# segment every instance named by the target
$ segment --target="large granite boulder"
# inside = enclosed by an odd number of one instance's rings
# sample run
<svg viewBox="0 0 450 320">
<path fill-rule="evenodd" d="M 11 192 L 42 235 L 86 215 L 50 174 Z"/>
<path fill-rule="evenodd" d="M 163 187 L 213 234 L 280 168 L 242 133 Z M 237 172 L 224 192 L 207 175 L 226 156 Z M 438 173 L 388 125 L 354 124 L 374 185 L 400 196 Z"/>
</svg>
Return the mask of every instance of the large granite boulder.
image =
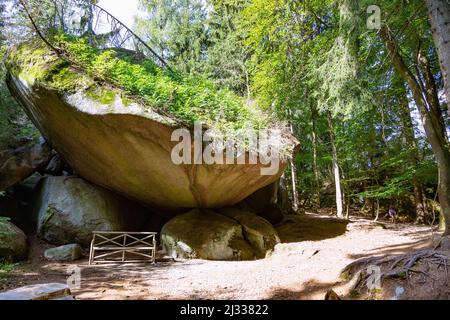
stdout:
<svg viewBox="0 0 450 320">
<path fill-rule="evenodd" d="M 247 212 L 231 209 L 224 211 L 228 216 L 223 215 L 210 210 L 205 210 L 201 211 L 196 209 L 187 213 L 176 216 L 163 226 L 161 233 L 161 243 L 166 253 L 174 258 L 196 258 L 214 260 L 251 260 L 257 258 L 263 258 L 268 251 L 273 250 L 273 246 L 279 242 L 276 232 L 268 222 L 261 218 L 253 214 Z"/>
<path fill-rule="evenodd" d="M 73 176 L 67 177 L 63 176 L 55 177 L 48 176 L 42 179 L 38 189 L 35 202 L 33 206 L 33 213 L 37 216 L 38 234 L 49 242 L 59 245 L 70 243 L 77 243 L 87 246 L 92 238 L 92 231 L 139 230 L 139 225 L 146 214 L 146 210 L 130 201 L 110 191 Z"/>
<path fill-rule="evenodd" d="M 26 259 L 28 249 L 26 236 L 23 231 L 10 222 L 5 217 L 0 217 L 0 261 L 17 261 L 21 260 Z"/>
<path fill-rule="evenodd" d="M 173 130 L 184 126 L 172 115 L 140 103 L 138 99 L 130 98 L 118 89 L 95 83 L 81 72 L 72 70 L 69 79 L 90 85 L 80 85 L 76 90 L 66 91 L 60 88 L 51 87 L 44 78 L 37 81 L 36 78 L 44 73 L 46 68 L 57 72 L 57 63 L 50 53 L 41 48 L 39 56 L 28 59 L 29 63 L 18 65 L 21 58 L 17 58 L 18 53 L 11 52 L 6 60 L 8 71 L 7 82 L 11 92 L 23 106 L 26 112 L 36 126 L 79 176 L 90 181 L 147 204 L 161 208 L 219 208 L 234 205 L 255 191 L 277 180 L 288 163 L 280 159 L 278 168 L 272 175 L 261 175 L 261 168 L 267 168 L 267 164 L 241 164 L 237 165 L 221 164 L 175 164 L 171 157 L 171 152 L 180 141 L 171 141 Z M 283 139 L 279 139 L 280 149 L 293 151 L 298 143 L 288 132 L 283 132 Z M 98 89 L 93 95 L 92 88 Z"/>
</svg>

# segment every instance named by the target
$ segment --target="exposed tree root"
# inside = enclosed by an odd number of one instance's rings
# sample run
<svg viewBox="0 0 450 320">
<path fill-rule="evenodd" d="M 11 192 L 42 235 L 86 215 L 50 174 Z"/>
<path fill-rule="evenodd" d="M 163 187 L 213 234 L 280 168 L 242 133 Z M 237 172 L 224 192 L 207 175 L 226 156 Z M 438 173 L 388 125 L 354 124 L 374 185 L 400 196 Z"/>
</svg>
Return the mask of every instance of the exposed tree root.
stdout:
<svg viewBox="0 0 450 320">
<path fill-rule="evenodd" d="M 434 264 L 439 268 L 443 268 L 445 272 L 446 276 L 448 276 L 448 266 L 450 263 L 450 257 L 439 251 L 435 251 L 434 249 L 426 249 L 401 255 L 363 258 L 356 261 L 347 266 L 341 273 L 343 275 L 348 279 L 354 278 L 354 275 L 358 277 L 354 285 L 352 290 L 358 292 L 363 291 L 366 287 L 369 292 L 369 280 L 373 280 L 374 276 L 369 267 L 373 268 L 373 266 L 379 267 L 381 272 L 380 277 L 380 281 L 391 278 L 396 278 L 404 280 L 408 280 L 411 273 L 420 273 L 436 281 L 427 271 L 420 268 L 414 268 L 421 260 L 423 263 Z"/>
</svg>

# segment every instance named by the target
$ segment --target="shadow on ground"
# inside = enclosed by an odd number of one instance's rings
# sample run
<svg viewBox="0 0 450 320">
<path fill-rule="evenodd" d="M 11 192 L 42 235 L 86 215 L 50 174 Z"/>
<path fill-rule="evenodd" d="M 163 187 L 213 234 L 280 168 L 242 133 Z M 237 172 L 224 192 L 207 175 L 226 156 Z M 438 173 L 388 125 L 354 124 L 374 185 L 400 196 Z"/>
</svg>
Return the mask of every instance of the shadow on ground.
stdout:
<svg viewBox="0 0 450 320">
<path fill-rule="evenodd" d="M 308 215 L 292 216 L 288 216 L 283 224 L 276 227 L 276 229 L 280 237 L 282 243 L 289 243 L 305 241 L 317 241 L 337 237 L 345 233 L 347 229 L 348 221 L 340 219 L 315 215 Z"/>
<path fill-rule="evenodd" d="M 323 283 L 316 280 L 311 280 L 301 285 L 301 289 L 297 290 L 283 289 L 282 288 L 273 290 L 268 298 L 270 300 L 305 300 L 314 298 L 317 299 L 324 299 L 327 291 L 333 287 L 333 283 Z"/>
<path fill-rule="evenodd" d="M 376 256 L 396 254 L 402 254 L 417 250 L 426 248 L 430 247 L 431 243 L 429 240 L 420 239 L 418 240 L 405 243 L 375 248 L 367 251 L 363 254 L 351 254 L 347 256 L 351 259 L 357 259 L 364 258 L 370 256 Z"/>
<path fill-rule="evenodd" d="M 128 263 L 123 264 L 117 263 L 91 265 L 80 265 L 81 269 L 81 283 L 80 288 L 72 291 L 76 296 L 91 295 L 96 292 L 96 296 L 90 298 L 113 299 L 131 299 L 136 300 L 149 298 L 149 285 L 151 286 L 150 279 L 156 279 L 159 281 L 170 280 L 167 276 L 167 271 L 177 262 L 165 260 L 164 261 L 155 263 Z M 153 299 L 164 299 L 164 296 L 152 296 Z"/>
</svg>

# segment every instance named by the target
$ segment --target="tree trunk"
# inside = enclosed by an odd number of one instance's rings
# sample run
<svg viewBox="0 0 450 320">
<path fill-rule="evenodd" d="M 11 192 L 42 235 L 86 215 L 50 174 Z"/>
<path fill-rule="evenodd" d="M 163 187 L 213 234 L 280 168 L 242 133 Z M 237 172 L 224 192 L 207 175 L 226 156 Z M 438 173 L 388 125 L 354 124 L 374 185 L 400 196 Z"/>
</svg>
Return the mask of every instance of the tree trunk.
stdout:
<svg viewBox="0 0 450 320">
<path fill-rule="evenodd" d="M 349 219 L 349 215 L 350 201 L 350 197 L 348 194 L 346 200 L 345 204 L 346 206 L 346 210 L 345 219 L 349 220 L 347 219 Z"/>
<path fill-rule="evenodd" d="M 345 217 L 343 215 L 342 192 L 341 193 L 340 175 L 337 155 L 337 151 L 335 143 L 334 131 L 333 126 L 331 114 L 329 111 L 327 114 L 328 126 L 330 134 L 330 138 L 332 149 L 332 159 L 333 157 L 332 164 L 333 168 L 335 185 L 336 203 L 336 213 L 337 217 L 341 218 Z"/>
<path fill-rule="evenodd" d="M 428 13 L 432 31 L 434 41 L 438 55 L 444 81 L 445 93 L 448 107 L 450 110 L 450 1 L 446 0 L 425 0 L 428 9 Z"/>
<path fill-rule="evenodd" d="M 321 207 L 320 190 L 320 184 L 318 167 L 317 160 L 317 138 L 316 131 L 317 133 L 316 125 L 317 115 L 317 111 L 314 106 L 312 102 L 310 102 L 311 115 L 312 139 L 313 164 L 313 169 L 315 181 L 317 203 L 319 208 Z"/>
<path fill-rule="evenodd" d="M 376 202 L 376 212 L 375 216 L 374 221 L 378 221 L 379 217 L 380 207 L 379 203 L 379 199 L 377 199 Z"/>
<path fill-rule="evenodd" d="M 299 208 L 298 201 L 298 193 L 296 185 L 296 170 L 295 163 L 293 159 L 290 160 L 291 174 L 292 194 L 293 201 L 292 202 L 292 206 L 294 211 L 297 212 L 298 208 Z"/>
<path fill-rule="evenodd" d="M 297 188 L 297 177 L 295 159 L 290 159 L 291 175 L 292 195 L 292 206 L 294 211 L 297 212 L 297 211 L 299 207 L 298 193 Z M 295 136 L 294 129 L 294 128 L 291 122 L 289 126 L 291 134 Z"/>
<path fill-rule="evenodd" d="M 410 112 L 406 90 L 403 83 L 397 85 L 401 90 L 398 97 L 399 98 L 400 116 L 402 123 L 402 131 L 405 146 L 413 150 L 410 161 L 412 165 L 417 167 L 420 161 L 419 158 L 419 154 L 415 137 L 413 123 Z M 422 183 L 417 179 L 413 179 L 413 185 L 416 213 L 416 223 L 425 223 L 429 218 L 429 213 L 426 205 L 423 187 Z"/>
<path fill-rule="evenodd" d="M 414 194 L 416 210 L 416 217 L 415 222 L 423 224 L 427 223 L 429 218 L 428 214 L 424 200 L 423 187 L 420 182 L 416 181 L 414 181 Z"/>
<path fill-rule="evenodd" d="M 445 219 L 446 220 L 443 214 L 441 212 L 439 215 L 439 221 L 438 230 L 441 231 L 441 232 L 446 230 L 446 223 Z"/>
<path fill-rule="evenodd" d="M 386 25 L 381 27 L 379 34 L 384 44 L 396 70 L 401 77 L 407 82 L 419 110 L 427 138 L 430 143 L 438 165 L 440 182 L 439 187 L 439 199 L 442 211 L 446 219 L 446 229 L 445 234 L 450 236 L 450 155 L 449 148 L 446 137 L 444 137 L 439 129 L 440 125 L 436 121 L 431 115 L 424 100 L 424 94 L 414 76 L 408 68 L 400 55 L 392 34 Z"/>
<path fill-rule="evenodd" d="M 290 201 L 288 191 L 286 179 L 285 174 L 287 173 L 283 173 L 279 180 L 278 193 L 277 197 L 278 203 L 282 212 L 286 213 L 290 213 L 292 208 L 292 205 Z"/>
<path fill-rule="evenodd" d="M 421 49 L 419 49 L 417 59 L 417 64 L 419 71 L 419 75 L 423 76 L 423 83 L 419 76 L 419 80 L 422 85 L 422 90 L 423 90 L 427 105 L 430 111 L 430 115 L 434 118 L 434 122 L 438 125 L 438 130 L 443 132 L 442 134 L 448 142 L 447 131 L 446 133 L 445 122 L 442 112 L 438 96 L 438 93 L 435 82 L 428 59 Z"/>
</svg>

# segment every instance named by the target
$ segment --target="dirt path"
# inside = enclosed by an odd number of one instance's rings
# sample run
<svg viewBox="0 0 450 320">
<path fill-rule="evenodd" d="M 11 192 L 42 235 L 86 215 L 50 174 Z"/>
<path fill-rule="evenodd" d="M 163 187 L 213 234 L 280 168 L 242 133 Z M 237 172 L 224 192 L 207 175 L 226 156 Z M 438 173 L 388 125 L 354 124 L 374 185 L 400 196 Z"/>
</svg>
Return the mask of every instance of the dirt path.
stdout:
<svg viewBox="0 0 450 320">
<path fill-rule="evenodd" d="M 161 259 L 154 265 L 135 265 L 137 264 L 88 266 L 86 260 L 77 261 L 76 265 L 81 268 L 81 288 L 73 291 L 77 299 L 323 299 L 326 291 L 333 287 L 338 294 L 345 294 L 348 286 L 339 283 L 340 271 L 351 262 L 361 257 L 391 253 L 401 253 L 428 246 L 431 232 L 429 227 L 402 224 L 392 225 L 380 225 L 361 219 L 353 219 L 348 224 L 338 220 L 321 216 L 306 215 L 300 218 L 294 217 L 278 229 L 283 243 L 278 245 L 274 253 L 268 258 L 255 261 L 231 262 L 194 260 L 186 261 L 172 261 L 168 259 Z M 45 262 L 41 257 L 43 248 L 36 244 L 41 251 L 29 263 L 21 265 L 11 276 L 6 283 L 0 284 L 0 291 L 27 284 L 54 281 L 65 282 L 67 268 L 73 264 L 58 264 Z"/>
</svg>

